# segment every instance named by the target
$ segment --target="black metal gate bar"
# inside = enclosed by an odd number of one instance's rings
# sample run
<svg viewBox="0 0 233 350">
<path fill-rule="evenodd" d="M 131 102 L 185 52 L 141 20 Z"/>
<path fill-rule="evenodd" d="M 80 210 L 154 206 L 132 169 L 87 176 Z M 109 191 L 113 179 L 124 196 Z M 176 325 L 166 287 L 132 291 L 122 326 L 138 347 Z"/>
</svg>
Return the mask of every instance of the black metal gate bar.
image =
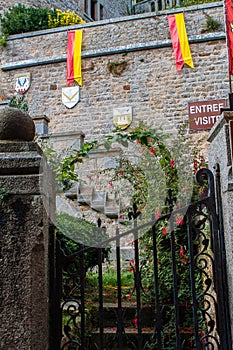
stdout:
<svg viewBox="0 0 233 350">
<path fill-rule="evenodd" d="M 229 311 L 228 306 L 226 284 L 226 262 L 222 220 L 221 205 L 221 195 L 218 180 L 216 186 L 218 213 L 216 213 L 215 192 L 213 177 L 212 173 L 206 169 L 201 169 L 197 176 L 198 183 L 202 185 L 204 176 L 208 181 L 208 195 L 186 207 L 175 210 L 171 209 L 170 213 L 157 220 L 153 219 L 145 224 L 138 225 L 138 218 L 140 214 L 134 206 L 133 212 L 129 213 L 134 220 L 132 228 L 122 234 L 117 227 L 115 236 L 102 242 L 102 232 L 101 223 L 99 219 L 97 232 L 99 240 L 96 246 L 98 253 L 99 310 L 99 345 L 98 350 L 104 350 L 106 346 L 104 335 L 103 292 L 103 252 L 102 247 L 115 240 L 116 248 L 116 266 L 118 287 L 117 288 L 117 333 L 119 350 L 125 349 L 124 313 L 122 309 L 121 258 L 121 251 L 120 246 L 121 238 L 134 234 L 134 290 L 136 294 L 137 330 L 137 343 L 128 345 L 138 350 L 147 349 L 163 350 L 168 349 L 164 343 L 163 312 L 160 300 L 160 292 L 157 247 L 157 225 L 159 221 L 165 219 L 170 222 L 170 246 L 169 251 L 172 255 L 173 306 L 175 310 L 175 326 L 176 339 L 171 350 L 187 350 L 187 346 L 194 350 L 212 349 L 231 350 L 231 341 Z M 188 255 L 189 256 L 187 266 L 190 277 L 191 303 L 193 314 L 193 323 L 189 325 L 193 330 L 188 339 L 195 338 L 192 344 L 187 342 L 180 330 L 180 303 L 178 293 L 179 281 L 177 281 L 179 270 L 176 259 L 177 254 L 175 221 L 176 215 L 187 211 L 186 215 Z M 153 264 L 155 303 L 153 307 L 154 313 L 154 333 L 150 342 L 143 343 L 142 314 L 142 294 L 143 289 L 141 276 L 143 264 L 140 260 L 138 234 L 144 229 L 151 231 L 153 242 Z M 81 341 L 72 337 L 67 341 L 68 347 L 62 346 L 64 350 L 74 349 L 91 350 L 95 349 L 87 341 L 87 331 L 85 321 L 85 300 L 84 287 L 85 273 L 81 267 L 79 276 L 71 276 L 72 278 L 76 277 L 80 284 L 80 293 L 77 297 L 81 319 L 80 325 L 81 331 L 80 337 Z M 85 267 L 84 256 L 85 247 L 81 252 L 77 252 L 71 256 L 64 256 L 64 261 L 57 260 L 57 275 L 56 279 L 58 294 L 61 289 L 61 282 L 59 282 L 59 271 L 62 265 L 66 265 L 65 260 L 70 261 L 79 255 L 82 267 Z M 198 295 L 196 287 L 197 274 L 202 275 L 203 290 Z M 52 319 L 56 320 L 57 308 Z M 212 249 L 213 255 L 208 253 L 208 249 Z M 217 292 L 212 295 L 212 287 Z M 49 350 L 57 350 L 55 345 Z M 212 310 L 215 306 L 216 315 Z M 199 263 L 204 261 L 204 267 Z M 212 308 L 210 314 L 207 308 Z M 169 344 L 174 341 L 169 339 Z M 213 266 L 208 267 L 209 262 Z M 210 272 L 213 271 L 213 279 Z M 204 302 L 208 304 L 206 308 Z"/>
<path fill-rule="evenodd" d="M 193 242 L 192 220 L 191 212 L 188 210 L 186 217 L 187 223 L 187 231 L 188 245 L 189 257 L 190 281 L 191 295 L 192 303 L 193 317 L 194 337 L 195 345 L 197 350 L 201 349 L 201 343 L 199 338 L 198 317 L 197 318 L 198 312 L 198 305 L 196 292 L 195 283 L 195 273 L 194 269 L 195 263 L 194 257 Z"/>
<path fill-rule="evenodd" d="M 187 225 L 188 246 L 189 256 L 190 281 L 191 297 L 192 301 L 193 319 L 194 337 L 194 341 L 195 349 L 200 350 L 202 349 L 202 346 L 199 335 L 199 331 L 198 308 L 198 304 L 196 288 L 195 277 L 195 253 L 193 247 L 194 247 L 194 243 L 196 239 L 197 232 L 195 231 L 193 219 L 192 215 L 195 210 L 195 206 L 190 206 L 186 215 Z"/>
<path fill-rule="evenodd" d="M 178 292 L 177 279 L 176 258 L 175 240 L 174 223 L 174 216 L 171 214 L 169 221 L 170 225 L 170 239 L 172 258 L 172 267 L 173 287 L 173 297 L 175 309 L 175 323 L 176 343 L 176 350 L 181 350 L 180 345 L 180 326 L 179 305 Z"/>
<path fill-rule="evenodd" d="M 55 227 L 50 222 L 49 231 L 49 257 L 50 261 L 49 268 L 49 285 L 50 289 L 49 298 L 49 315 L 50 319 L 49 328 L 49 349 L 59 350 L 61 345 L 62 329 L 62 316 L 60 306 L 61 299 L 62 279 L 62 264 L 63 266 L 62 256 L 60 250 L 60 245 L 58 240 L 56 240 L 55 233 Z"/>
<path fill-rule="evenodd" d="M 213 319 L 207 308 L 204 312 L 204 316 L 208 317 L 209 319 L 207 323 L 208 330 L 202 339 L 206 341 L 206 346 L 211 346 L 218 349 L 224 349 L 231 350 L 226 347 L 225 332 L 225 325 L 224 314 L 221 309 L 220 305 L 224 305 L 223 294 L 222 290 L 226 287 L 222 285 L 222 271 L 221 254 L 219 242 L 219 224 L 216 209 L 214 182 L 213 174 L 207 169 L 202 168 L 197 174 L 197 180 L 200 185 L 204 184 L 204 179 L 208 179 L 208 196 L 201 201 L 199 201 L 199 210 L 201 213 L 201 206 L 205 206 L 208 213 L 208 218 L 210 225 L 210 245 L 213 255 L 212 261 L 213 283 L 216 293 L 216 298 L 213 297 L 213 300 L 216 299 L 214 303 L 216 315 L 216 320 Z M 208 296 L 211 286 L 211 281 L 206 271 L 206 275 L 204 281 L 206 285 L 206 289 L 204 292 L 204 298 Z M 202 233 L 204 237 L 203 244 L 205 246 L 202 254 L 208 256 L 208 241 L 205 235 Z M 216 336 L 214 333 L 216 327 Z"/>
<path fill-rule="evenodd" d="M 222 210 L 221 187 L 220 167 L 217 163 L 215 167 L 216 173 L 215 180 L 216 188 L 216 200 L 218 217 L 219 227 L 219 247 L 221 254 L 221 265 L 222 269 L 221 280 L 221 285 L 224 286 L 223 291 L 223 301 L 224 317 L 223 321 L 225 324 L 225 328 L 224 326 L 225 331 L 223 336 L 225 344 L 223 348 L 231 349 L 232 343 L 231 330 L 231 326 L 229 308 L 229 298 L 228 287 L 226 263 L 226 252 L 224 236 L 223 214 Z"/>
<path fill-rule="evenodd" d="M 137 217 L 135 214 L 134 225 L 134 245 L 135 265 L 135 269 L 134 273 L 135 283 L 136 296 L 137 314 L 137 322 L 138 342 L 138 349 L 140 350 L 143 348 L 142 343 L 142 328 L 141 307 L 141 279 L 140 270 L 139 251 L 138 236 L 137 221 Z"/>
<path fill-rule="evenodd" d="M 81 350 L 85 350 L 86 339 L 85 322 L 85 260 L 84 253 L 85 247 L 82 243 L 81 245 L 80 258 L 80 304 L 79 309 L 80 307 L 81 325 L 81 331 L 80 338 L 81 344 L 80 348 Z"/>
<path fill-rule="evenodd" d="M 153 259 L 154 277 L 154 281 L 155 301 L 155 310 L 154 329 L 154 333 L 152 339 L 153 340 L 158 340 L 157 350 L 161 350 L 162 338 L 162 331 L 161 312 L 160 297 L 159 293 L 158 274 L 158 264 L 157 251 L 156 230 L 156 223 L 152 226 L 152 230 L 153 250 Z"/>
<path fill-rule="evenodd" d="M 99 333 L 100 349 L 104 349 L 104 332 L 103 313 L 103 269 L 102 262 L 103 264 L 102 247 L 102 232 L 101 223 L 99 219 L 98 236 L 98 241 L 99 245 L 98 252 L 98 271 L 99 291 Z"/>
<path fill-rule="evenodd" d="M 213 175 L 209 170 L 205 169 L 201 169 L 199 172 L 199 183 L 202 184 L 201 180 L 200 175 L 206 174 L 208 178 L 209 187 L 207 208 L 208 208 L 210 215 L 210 230 L 212 240 L 211 241 L 213 249 L 214 257 L 213 275 L 214 279 L 214 283 L 217 295 L 216 316 L 216 324 L 218 332 L 218 335 L 220 339 L 220 343 L 223 349 L 227 349 L 226 338 L 225 316 L 224 303 L 225 305 L 223 289 L 228 286 L 223 286 L 222 281 L 223 266 L 222 265 L 222 254 L 221 250 L 219 224 L 219 219 L 217 216 L 216 204 L 214 183 L 214 179 Z"/>
<path fill-rule="evenodd" d="M 122 297 L 121 278 L 121 261 L 120 244 L 119 233 L 119 229 L 117 226 L 116 231 L 116 253 L 117 273 L 117 332 L 118 338 L 119 350 L 123 350 L 123 334 L 124 330 L 123 321 L 122 302 Z"/>
</svg>

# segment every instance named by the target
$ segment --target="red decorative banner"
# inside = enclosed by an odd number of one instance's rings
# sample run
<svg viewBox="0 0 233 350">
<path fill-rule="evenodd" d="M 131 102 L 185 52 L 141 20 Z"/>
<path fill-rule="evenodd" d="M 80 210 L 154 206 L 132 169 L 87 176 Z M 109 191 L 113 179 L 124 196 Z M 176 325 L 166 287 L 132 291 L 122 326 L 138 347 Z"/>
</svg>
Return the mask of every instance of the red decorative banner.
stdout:
<svg viewBox="0 0 233 350">
<path fill-rule="evenodd" d="M 82 35 L 82 30 L 77 30 L 75 31 L 69 31 L 68 34 L 67 55 L 67 84 L 69 87 L 71 83 L 75 80 L 81 86 L 82 86 L 82 82 L 81 61 L 81 57 Z"/>
<path fill-rule="evenodd" d="M 232 76 L 233 74 L 233 0 L 226 0 L 225 3 L 226 17 L 227 41 L 229 60 L 229 72 Z"/>
<path fill-rule="evenodd" d="M 174 51 L 176 61 L 176 65 L 178 73 L 180 73 L 182 68 L 184 64 L 186 64 L 192 68 L 194 68 L 188 40 L 186 30 L 183 13 L 177 13 L 179 14 L 171 15 L 167 16 L 168 20 L 173 49 Z"/>
</svg>

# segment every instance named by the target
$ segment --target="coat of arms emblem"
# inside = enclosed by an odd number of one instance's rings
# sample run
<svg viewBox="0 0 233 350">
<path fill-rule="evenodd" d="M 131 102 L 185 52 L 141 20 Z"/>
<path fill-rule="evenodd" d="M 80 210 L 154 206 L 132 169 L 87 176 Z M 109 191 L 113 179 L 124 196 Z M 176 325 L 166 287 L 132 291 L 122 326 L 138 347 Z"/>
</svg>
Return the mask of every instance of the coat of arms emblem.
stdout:
<svg viewBox="0 0 233 350">
<path fill-rule="evenodd" d="M 120 108 L 114 108 L 113 111 L 113 121 L 116 127 L 117 127 L 123 130 L 125 129 L 131 124 L 132 120 L 132 107 L 122 107 Z"/>
<path fill-rule="evenodd" d="M 62 88 L 62 103 L 68 108 L 73 108 L 79 101 L 80 91 L 80 87 L 78 86 L 74 86 L 70 87 Z"/>
<path fill-rule="evenodd" d="M 24 94 L 29 88 L 31 84 L 31 75 L 30 73 L 26 73 L 24 74 L 19 74 L 15 75 L 15 88 L 16 92 L 20 94 Z"/>
</svg>

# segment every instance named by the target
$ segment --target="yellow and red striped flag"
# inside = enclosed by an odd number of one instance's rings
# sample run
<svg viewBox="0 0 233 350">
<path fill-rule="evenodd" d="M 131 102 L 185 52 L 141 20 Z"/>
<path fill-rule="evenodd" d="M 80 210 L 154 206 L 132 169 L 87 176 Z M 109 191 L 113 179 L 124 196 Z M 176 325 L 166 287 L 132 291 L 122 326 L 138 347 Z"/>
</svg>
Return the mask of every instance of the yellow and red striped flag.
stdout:
<svg viewBox="0 0 233 350">
<path fill-rule="evenodd" d="M 81 87 L 82 85 L 82 81 L 81 62 L 81 58 L 82 36 L 82 30 L 77 30 L 75 31 L 69 31 L 68 34 L 67 55 L 67 85 L 70 86 L 70 84 L 75 80 Z"/>
<path fill-rule="evenodd" d="M 173 48 L 175 56 L 176 61 L 176 65 L 178 73 L 180 73 L 182 68 L 184 64 L 186 64 L 192 68 L 194 68 L 192 57 L 187 36 L 183 13 L 179 13 L 177 14 L 166 16 L 168 17 L 168 21 Z"/>
<path fill-rule="evenodd" d="M 226 28 L 228 52 L 229 70 L 229 74 L 233 75 L 233 1 L 231 0 L 226 0 L 225 3 L 226 21 Z"/>
</svg>

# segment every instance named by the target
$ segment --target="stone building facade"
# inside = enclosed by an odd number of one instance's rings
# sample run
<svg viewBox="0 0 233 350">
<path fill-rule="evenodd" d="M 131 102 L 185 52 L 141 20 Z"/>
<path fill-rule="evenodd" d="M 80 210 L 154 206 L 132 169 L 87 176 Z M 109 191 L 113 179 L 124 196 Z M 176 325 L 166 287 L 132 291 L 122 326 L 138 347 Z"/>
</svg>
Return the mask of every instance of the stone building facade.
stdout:
<svg viewBox="0 0 233 350">
<path fill-rule="evenodd" d="M 23 0 L 19 3 L 28 7 L 31 6 L 38 6 L 50 8 L 58 8 L 64 11 L 68 9 L 77 12 L 75 13 L 85 14 L 84 18 L 92 20 L 98 20 L 102 19 L 113 18 L 127 15 L 131 8 L 131 0 L 120 0 L 116 1 L 106 0 L 47 0 Z M 7 3 L 3 0 L 0 0 L 0 12 L 4 12 L 8 8 L 12 7 L 18 4 L 18 2 L 14 0 L 8 0 Z"/>
<path fill-rule="evenodd" d="M 0 80 L 1 86 L 1 93 L 9 99 L 16 95 L 15 86 L 15 75 L 20 74 L 31 73 L 31 85 L 29 89 L 24 95 L 29 107 L 29 112 L 32 117 L 45 116 L 50 119 L 49 128 L 49 133 L 55 133 L 80 130 L 85 134 L 86 140 L 93 140 L 111 132 L 115 127 L 113 120 L 113 112 L 115 108 L 132 107 L 133 115 L 132 127 L 142 121 L 153 127 L 162 126 L 165 131 L 172 132 L 176 131 L 177 126 L 188 119 L 188 102 L 217 99 L 223 98 L 227 100 L 229 91 L 227 53 L 224 26 L 224 20 L 222 3 L 213 3 L 187 8 L 184 13 L 187 31 L 195 69 L 184 67 L 180 74 L 177 73 L 167 20 L 168 10 L 157 15 L 151 13 L 94 22 L 76 26 L 10 36 L 6 48 L 2 49 Z M 66 76 L 67 32 L 71 29 L 83 29 L 82 58 L 82 65 L 83 85 L 80 89 L 80 102 L 73 108 L 69 109 L 62 102 L 62 88 L 67 87 Z M 207 15 L 216 20 L 221 24 L 217 32 L 207 32 Z M 114 72 L 115 65 L 122 66 L 121 72 Z"/>
</svg>

